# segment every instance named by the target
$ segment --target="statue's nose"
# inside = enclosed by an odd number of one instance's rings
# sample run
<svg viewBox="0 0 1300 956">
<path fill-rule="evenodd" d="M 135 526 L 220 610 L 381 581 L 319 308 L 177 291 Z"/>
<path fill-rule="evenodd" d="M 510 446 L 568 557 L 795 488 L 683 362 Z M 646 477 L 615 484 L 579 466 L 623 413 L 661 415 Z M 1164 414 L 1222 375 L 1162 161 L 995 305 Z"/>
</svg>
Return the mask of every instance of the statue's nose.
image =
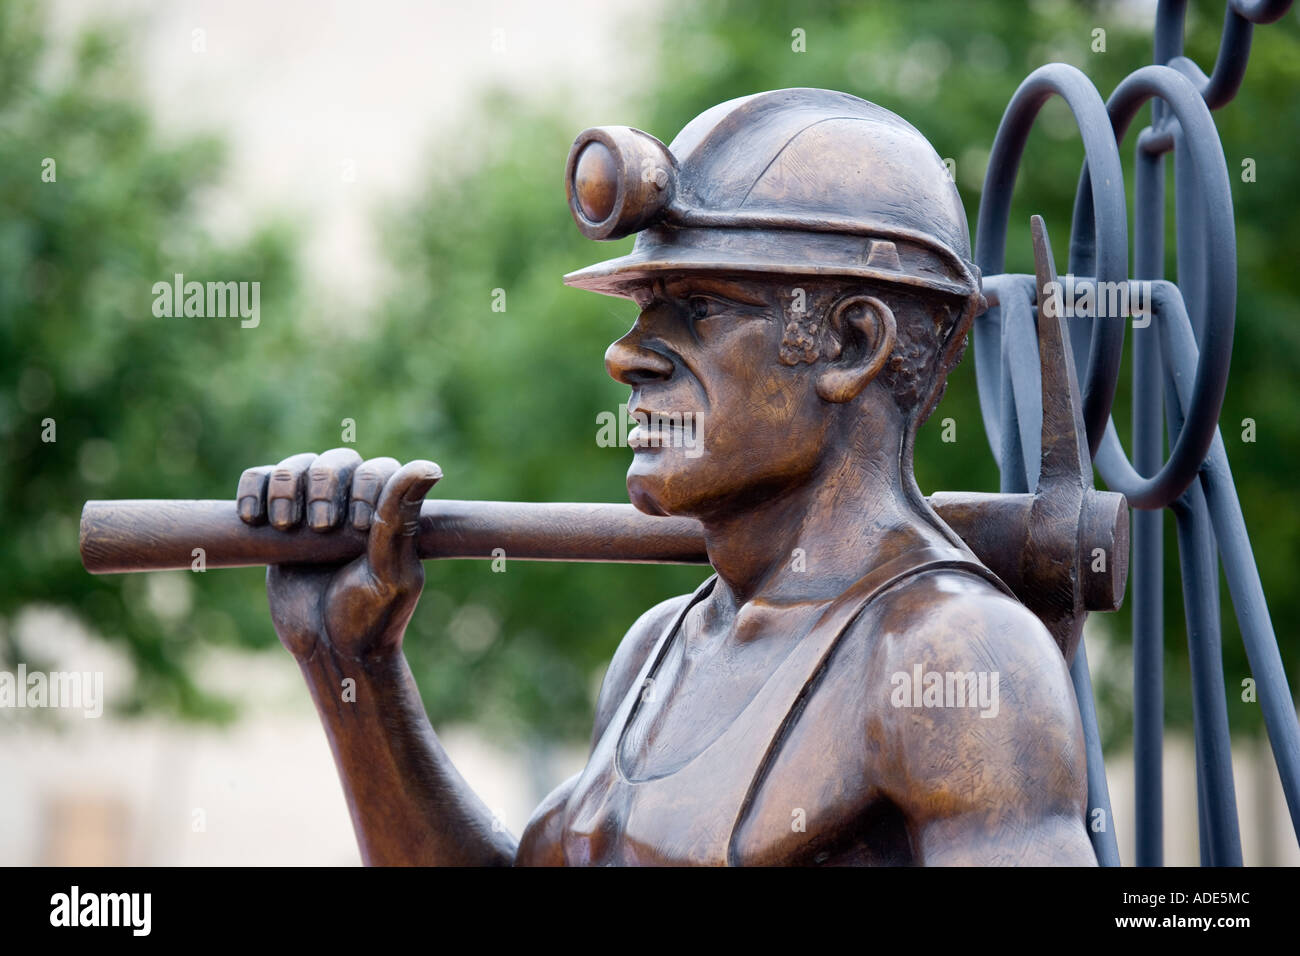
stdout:
<svg viewBox="0 0 1300 956">
<path fill-rule="evenodd" d="M 673 375 L 674 365 L 671 359 L 643 344 L 636 329 L 622 338 L 610 345 L 605 355 L 605 364 L 608 374 L 617 381 L 633 387 L 654 382 L 665 381 Z"/>
</svg>

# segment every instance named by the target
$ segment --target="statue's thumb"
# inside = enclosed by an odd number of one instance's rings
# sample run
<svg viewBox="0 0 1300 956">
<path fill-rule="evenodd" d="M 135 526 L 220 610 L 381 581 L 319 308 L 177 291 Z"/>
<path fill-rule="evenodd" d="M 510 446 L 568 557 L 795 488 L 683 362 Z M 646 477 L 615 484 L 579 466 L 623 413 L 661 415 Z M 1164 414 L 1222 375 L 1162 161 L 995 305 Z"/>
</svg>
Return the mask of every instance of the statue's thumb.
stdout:
<svg viewBox="0 0 1300 956">
<path fill-rule="evenodd" d="M 400 575 L 403 565 L 411 560 L 416 552 L 420 512 L 425 494 L 442 478 L 442 471 L 436 463 L 425 460 L 416 460 L 406 464 L 388 480 L 378 502 L 368 541 L 368 557 L 372 570 L 381 579 L 396 580 Z"/>
</svg>

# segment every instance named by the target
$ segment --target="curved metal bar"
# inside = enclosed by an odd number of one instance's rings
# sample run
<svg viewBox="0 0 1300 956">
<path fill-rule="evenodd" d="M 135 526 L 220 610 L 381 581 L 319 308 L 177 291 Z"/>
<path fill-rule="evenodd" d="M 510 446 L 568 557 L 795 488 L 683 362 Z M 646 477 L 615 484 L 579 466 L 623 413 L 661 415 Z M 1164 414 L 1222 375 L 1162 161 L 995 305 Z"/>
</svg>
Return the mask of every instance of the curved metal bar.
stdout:
<svg viewBox="0 0 1300 956">
<path fill-rule="evenodd" d="M 1227 376 L 1229 356 L 1202 349 L 1195 371 L 1195 382 L 1191 389 L 1189 423 L 1178 436 L 1170 457 L 1156 475 L 1145 479 L 1133 467 L 1125 456 L 1112 422 L 1109 427 L 1096 459 L 1097 465 L 1110 488 L 1125 494 L 1132 508 L 1156 509 L 1166 506 L 1194 480 L 1213 442 Z M 1187 317 L 1177 287 L 1162 281 L 1152 283 L 1153 322 Z M 1206 337 L 1212 343 L 1219 338 L 1212 333 L 1222 329 L 1210 315 Z M 1171 374 L 1187 375 L 1192 370 L 1184 368 L 1173 370 L 1165 359 Z"/>
<path fill-rule="evenodd" d="M 1261 25 L 1272 23 L 1280 19 L 1288 12 L 1294 0 L 1230 0 L 1230 6 L 1239 15 L 1254 24 Z"/>
<path fill-rule="evenodd" d="M 1225 576 L 1232 599 L 1274 758 L 1288 807 L 1295 835 L 1300 839 L 1300 728 L 1273 626 L 1222 439 L 1217 437 L 1201 477 Z"/>
<path fill-rule="evenodd" d="M 1012 281 L 1014 277 L 1007 275 L 983 275 L 981 283 L 989 307 L 974 319 L 972 336 L 976 363 L 977 393 L 983 427 L 992 456 L 1001 469 L 1003 450 L 1003 431 L 1001 424 L 1007 405 L 1003 400 L 1004 381 L 1002 365 L 1002 332 L 1003 312 L 1001 302 L 1006 296 L 1017 294 Z"/>
<path fill-rule="evenodd" d="M 1012 193 L 1027 138 L 1038 112 L 1052 95 L 1061 95 L 1072 111 L 1084 142 L 1086 164 L 1098 170 L 1099 178 L 1092 190 L 1093 208 L 1101 211 L 1097 217 L 1098 279 L 1120 283 L 1127 279 L 1128 243 L 1122 168 L 1109 116 L 1092 82 L 1077 68 L 1057 63 L 1038 68 L 1021 83 L 1004 112 L 990 155 L 977 225 L 976 262 L 984 276 L 1001 273 L 1004 269 L 1006 236 Z M 1088 354 L 1087 374 L 1081 377 L 1083 413 L 1091 453 L 1095 454 L 1105 430 L 1118 377 L 1124 334 L 1123 323 L 1097 323 Z M 990 329 L 1001 318 L 1000 310 L 991 310 L 974 322 L 975 354 L 982 412 L 985 424 L 998 419 L 993 400 L 1001 349 L 994 347 Z M 1001 435 L 988 435 L 995 455 L 1001 448 Z"/>
<path fill-rule="evenodd" d="M 1001 445 L 996 457 L 1000 464 L 999 479 L 999 491 L 1006 493 L 1029 492 L 1032 488 L 1024 483 L 1024 465 L 1026 458 L 1016 418 L 1017 403 L 1014 388 L 1016 363 L 1009 350 L 1015 342 L 1015 332 L 1008 327 L 1000 337 L 1001 352 L 1000 359 L 1000 401 L 999 405 Z M 1016 297 L 1006 304 L 1003 325 L 1009 326 L 1020 307 Z"/>
<path fill-rule="evenodd" d="M 1147 127 L 1139 134 L 1138 145 L 1141 150 L 1150 155 L 1159 155 L 1172 151 L 1174 146 L 1173 132 L 1166 127 L 1157 128 L 1153 127 Z M 1153 103 L 1153 112 L 1157 106 L 1163 106 L 1162 101 L 1158 100 Z M 1163 205 L 1161 209 L 1163 215 Z"/>
<path fill-rule="evenodd" d="M 1166 63 L 1175 56 L 1181 55 L 1183 50 L 1185 27 L 1186 0 L 1159 0 L 1155 20 L 1154 43 L 1154 62 L 1158 64 Z"/>
<path fill-rule="evenodd" d="M 1209 109 L 1218 109 L 1232 100 L 1239 90 L 1245 75 L 1252 40 L 1253 28 L 1251 22 L 1235 12 L 1229 4 L 1225 10 L 1223 31 L 1213 71 L 1208 77 L 1194 61 L 1181 54 L 1170 59 L 1165 64 L 1186 76 L 1198 90 Z"/>
<path fill-rule="evenodd" d="M 1014 293 L 1002 300 L 1004 331 L 1002 338 L 1003 354 L 1003 391 L 1011 393 L 1004 403 L 1003 439 L 1000 480 L 1000 490 L 1005 493 L 1030 492 L 1038 488 L 1042 451 L 1043 396 L 1037 331 L 1033 312 L 1034 276 L 1020 276 L 1024 281 Z"/>
<path fill-rule="evenodd" d="M 1235 319 L 1236 279 L 1235 230 L 1223 227 L 1199 231 L 1191 257 L 1215 264 L 1213 269 L 1201 269 L 1206 273 L 1202 312 L 1206 317 L 1193 404 L 1188 415 L 1189 426 L 1181 432 L 1165 466 L 1151 478 L 1140 477 L 1121 450 L 1111 422 L 1101 444 L 1108 446 L 1097 455 L 1098 466 L 1109 487 L 1124 494 L 1134 508 L 1160 508 L 1170 503 L 1191 484 L 1210 447 L 1227 384 Z M 1119 84 L 1107 104 L 1117 139 L 1122 139 L 1136 112 L 1149 100 L 1158 97 L 1168 104 L 1180 126 L 1196 179 L 1186 185 L 1198 194 L 1208 217 L 1219 223 L 1232 223 L 1232 204 L 1229 178 L 1220 140 L 1207 107 L 1186 78 L 1166 67 L 1150 66 L 1137 70 Z M 1077 193 L 1072 256 L 1077 246 L 1085 249 L 1093 214 L 1088 170 L 1083 171 Z M 1165 303 L 1182 297 L 1174 286 L 1163 286 Z M 1087 269 L 1090 261 L 1081 253 L 1080 269 Z M 1153 303 L 1162 287 L 1158 284 L 1153 290 Z M 1203 239 L 1206 244 L 1202 253 L 1198 243 Z"/>
<path fill-rule="evenodd" d="M 1253 25 L 1272 23 L 1287 14 L 1293 0 L 1231 0 L 1225 7 L 1223 30 L 1213 70 L 1208 77 L 1196 63 L 1182 54 L 1186 0 L 1161 0 L 1157 13 L 1156 63 L 1170 66 L 1187 77 L 1197 89 L 1210 109 L 1218 109 L 1236 97 L 1246 72 L 1253 34 Z"/>
<path fill-rule="evenodd" d="M 1173 507 L 1177 521 L 1190 667 L 1192 672 L 1194 737 L 1198 774 L 1202 781 L 1198 812 L 1204 822 L 1202 850 L 1204 864 L 1215 866 L 1241 866 L 1242 860 L 1232 766 L 1219 619 L 1218 574 L 1215 547 L 1207 506 L 1201 486 L 1194 483 Z"/>
<path fill-rule="evenodd" d="M 1174 123 L 1172 134 L 1174 142 L 1173 158 L 1175 185 L 1175 216 L 1178 241 L 1176 252 L 1177 286 L 1198 342 L 1204 341 L 1206 327 L 1210 320 L 1208 308 L 1211 262 L 1206 242 L 1209 222 L 1214 213 L 1206 208 L 1208 204 L 1199 180 L 1196 160 L 1188 148 L 1186 133 L 1179 124 Z M 1231 263 L 1234 274 L 1236 262 Z"/>
<path fill-rule="evenodd" d="M 1223 365 L 1222 374 L 1226 378 L 1226 362 L 1211 353 L 1207 360 L 1205 351 L 1201 351 L 1189 397 L 1192 414 L 1187 417 L 1187 423 L 1177 437 L 1169 459 L 1154 477 L 1142 478 L 1125 456 L 1112 421 L 1096 458 L 1096 465 L 1110 488 L 1126 495 L 1130 506 L 1140 509 L 1158 509 L 1166 506 L 1194 480 L 1217 433 L 1218 409 L 1210 417 L 1196 405 L 1199 397 L 1203 409 L 1205 392 L 1197 392 L 1210 362 Z M 1176 286 L 1163 280 L 1152 282 L 1153 327 L 1171 323 L 1190 322 Z M 1172 357 L 1165 354 L 1166 375 L 1188 377 L 1192 374 L 1191 368 L 1174 366 Z M 1207 447 L 1205 453 L 1199 452 L 1202 443 Z"/>
</svg>

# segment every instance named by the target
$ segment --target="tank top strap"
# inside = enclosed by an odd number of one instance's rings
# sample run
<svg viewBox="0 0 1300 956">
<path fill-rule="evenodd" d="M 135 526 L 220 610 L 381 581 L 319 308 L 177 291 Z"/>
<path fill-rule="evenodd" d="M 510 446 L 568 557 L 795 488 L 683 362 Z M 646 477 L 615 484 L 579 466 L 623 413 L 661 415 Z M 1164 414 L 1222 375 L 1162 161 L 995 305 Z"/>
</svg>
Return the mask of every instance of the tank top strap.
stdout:
<svg viewBox="0 0 1300 956">
<path fill-rule="evenodd" d="M 763 689 L 785 703 L 784 712 L 778 724 L 766 738 L 767 746 L 756 767 L 734 820 L 727 851 L 728 863 L 735 865 L 735 837 L 795 720 L 802 711 L 802 707 L 843 636 L 877 596 L 896 585 L 920 573 L 950 568 L 974 574 L 986 580 L 1007 595 L 1014 597 L 1010 589 L 990 570 L 969 553 L 955 547 L 924 546 L 906 551 L 874 568 L 849 588 L 827 608 L 805 640 L 792 656 L 798 658 L 793 667 L 782 667 L 784 681 L 772 681 Z"/>
</svg>

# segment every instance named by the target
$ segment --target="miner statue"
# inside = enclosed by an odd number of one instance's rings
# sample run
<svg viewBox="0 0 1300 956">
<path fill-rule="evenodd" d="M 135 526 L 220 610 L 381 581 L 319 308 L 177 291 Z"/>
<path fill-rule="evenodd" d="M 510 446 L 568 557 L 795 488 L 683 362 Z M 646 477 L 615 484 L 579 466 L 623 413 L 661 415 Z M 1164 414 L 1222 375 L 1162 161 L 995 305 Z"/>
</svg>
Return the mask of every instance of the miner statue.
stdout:
<svg viewBox="0 0 1300 956">
<path fill-rule="evenodd" d="M 366 533 L 365 553 L 345 564 L 276 564 L 266 576 L 274 628 L 302 669 L 332 747 L 364 860 L 369 864 L 672 865 L 1095 864 L 1085 821 L 1085 755 L 1078 711 L 1060 641 L 933 510 L 912 476 L 913 441 L 963 352 L 972 320 L 985 306 L 960 197 L 942 161 L 919 131 L 889 111 L 845 93 L 794 88 L 733 99 L 695 117 L 669 145 L 630 127 L 596 127 L 577 137 L 565 172 L 570 208 L 583 234 L 599 241 L 637 234 L 631 253 L 567 275 L 569 285 L 634 301 L 640 314 L 604 356 L 608 373 L 631 389 L 627 408 L 637 419 L 626 486 L 632 503 L 645 514 L 697 518 L 714 572 L 697 590 L 646 610 L 617 647 L 599 695 L 586 768 L 544 799 L 518 841 L 507 832 L 452 765 L 425 713 L 401 644 L 424 580 L 415 538 L 422 501 L 442 473 L 431 461 L 363 460 L 350 448 L 297 456 L 243 472 L 236 497 L 241 521 L 286 532 Z"/>
</svg>

